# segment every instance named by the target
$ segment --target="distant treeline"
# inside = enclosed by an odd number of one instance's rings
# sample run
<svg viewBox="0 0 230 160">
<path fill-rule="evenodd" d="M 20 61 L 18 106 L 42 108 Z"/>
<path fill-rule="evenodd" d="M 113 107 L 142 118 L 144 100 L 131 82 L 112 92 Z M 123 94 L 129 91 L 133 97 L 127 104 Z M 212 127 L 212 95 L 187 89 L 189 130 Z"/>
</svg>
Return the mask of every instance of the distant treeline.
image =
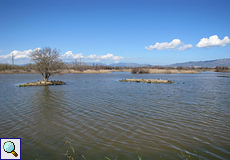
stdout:
<svg viewBox="0 0 230 160">
<path fill-rule="evenodd" d="M 103 70 L 101 69 L 108 70 L 117 70 L 126 69 L 130 69 L 130 67 L 124 67 L 114 66 L 100 65 L 96 63 L 93 63 L 93 65 L 88 65 L 88 64 L 84 62 L 78 63 L 74 62 L 70 63 L 63 63 L 63 62 L 58 65 L 57 69 L 71 69 L 83 72 L 85 70 L 91 69 L 92 70 Z M 0 71 L 11 70 L 21 70 L 29 72 L 32 70 L 36 70 L 36 65 L 32 63 L 27 64 L 23 65 L 16 65 L 6 64 L 8 63 L 2 64 L 0 62 Z"/>
<path fill-rule="evenodd" d="M 133 67 L 131 71 L 132 74 L 137 74 L 137 73 L 141 74 L 145 74 L 150 73 L 150 69 L 157 69 L 172 70 L 210 70 L 214 68 L 208 67 L 185 67 L 181 66 L 175 67 L 170 67 L 154 66 L 150 66 L 148 67 Z"/>
<path fill-rule="evenodd" d="M 88 65 L 88 64 L 84 62 L 80 62 L 74 61 L 76 62 L 68 63 L 63 63 L 63 62 L 59 64 L 58 69 L 71 69 L 83 72 L 85 70 L 91 69 L 92 70 L 115 70 L 132 69 L 131 72 L 131 73 L 135 74 L 136 73 L 149 73 L 149 69 L 156 69 L 175 70 L 173 69 L 182 70 L 211 70 L 215 69 L 216 72 L 230 72 L 230 71 L 229 67 L 225 66 L 216 66 L 215 68 L 209 67 L 185 67 L 181 66 L 175 67 L 168 67 L 156 66 L 138 67 L 124 67 L 114 66 L 100 65 L 96 63 L 93 63 L 93 65 Z M 21 70 L 29 72 L 32 70 L 36 70 L 36 65 L 32 63 L 31 63 L 24 65 L 13 65 L 5 63 L 7 64 L 0 64 L 0 71 L 11 70 Z"/>
<path fill-rule="evenodd" d="M 225 66 L 216 66 L 215 71 L 218 72 L 230 72 L 230 71 L 229 67 Z"/>
<path fill-rule="evenodd" d="M 31 63 L 26 65 L 14 65 L 14 66 L 10 64 L 4 63 L 6 64 L 1 63 L 0 66 L 0 71 L 11 70 L 23 70 L 28 71 L 34 69 L 35 69 L 35 65 Z"/>
</svg>

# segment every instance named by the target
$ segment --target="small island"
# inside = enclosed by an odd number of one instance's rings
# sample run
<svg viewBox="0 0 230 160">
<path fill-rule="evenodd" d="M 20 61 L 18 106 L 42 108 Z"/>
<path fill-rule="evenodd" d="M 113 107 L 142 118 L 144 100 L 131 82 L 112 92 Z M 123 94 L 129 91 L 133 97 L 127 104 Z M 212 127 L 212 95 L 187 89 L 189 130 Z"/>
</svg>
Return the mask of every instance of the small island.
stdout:
<svg viewBox="0 0 230 160">
<path fill-rule="evenodd" d="M 34 86 L 41 86 L 54 85 L 58 85 L 67 84 L 65 82 L 61 81 L 57 81 L 53 80 L 55 81 L 40 81 L 27 83 L 23 84 L 19 84 L 19 87 Z"/>
<path fill-rule="evenodd" d="M 230 75 L 220 75 L 216 77 L 221 77 L 230 78 Z"/>
<path fill-rule="evenodd" d="M 61 63 L 59 52 L 56 48 L 52 50 L 50 47 L 45 47 L 42 49 L 37 49 L 32 52 L 31 51 L 30 57 L 33 62 L 35 62 L 35 67 L 38 72 L 43 76 L 44 80 L 42 81 L 32 82 L 23 84 L 19 84 L 19 87 L 34 86 L 42 86 L 55 85 L 59 85 L 66 84 L 65 82 L 61 81 L 57 80 L 59 81 L 52 80 L 54 81 L 49 81 L 49 77 L 54 74 L 58 74 L 57 69 L 60 67 Z"/>
<path fill-rule="evenodd" d="M 154 79 L 123 79 L 118 81 L 123 82 L 131 82 L 146 83 L 175 83 L 172 81 L 168 80 Z"/>
</svg>

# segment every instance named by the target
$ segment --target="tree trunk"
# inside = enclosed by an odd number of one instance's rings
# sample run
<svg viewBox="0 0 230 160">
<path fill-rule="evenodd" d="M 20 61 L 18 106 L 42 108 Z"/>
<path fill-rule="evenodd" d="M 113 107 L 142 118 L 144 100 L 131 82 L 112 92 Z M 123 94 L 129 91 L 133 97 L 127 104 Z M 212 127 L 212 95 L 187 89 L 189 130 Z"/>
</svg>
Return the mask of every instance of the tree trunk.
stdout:
<svg viewBox="0 0 230 160">
<path fill-rule="evenodd" d="M 48 81 L 50 74 L 48 73 L 46 74 L 42 74 L 45 82 L 49 82 Z"/>
</svg>

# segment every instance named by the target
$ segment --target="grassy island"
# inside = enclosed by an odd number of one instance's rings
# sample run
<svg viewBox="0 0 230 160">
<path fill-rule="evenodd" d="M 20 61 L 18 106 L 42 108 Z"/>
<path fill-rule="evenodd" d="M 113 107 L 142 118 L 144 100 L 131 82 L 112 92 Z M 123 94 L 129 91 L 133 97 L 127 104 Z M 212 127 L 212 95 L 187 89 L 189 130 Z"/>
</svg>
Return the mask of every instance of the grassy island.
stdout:
<svg viewBox="0 0 230 160">
<path fill-rule="evenodd" d="M 132 82 L 147 83 L 175 83 L 172 81 L 168 80 L 154 79 L 123 79 L 119 81 L 122 82 Z"/>
<path fill-rule="evenodd" d="M 35 82 L 32 82 L 23 84 L 19 84 L 19 87 L 34 86 L 41 86 L 54 85 L 58 85 L 67 84 L 65 82 L 61 81 L 39 81 Z"/>
</svg>

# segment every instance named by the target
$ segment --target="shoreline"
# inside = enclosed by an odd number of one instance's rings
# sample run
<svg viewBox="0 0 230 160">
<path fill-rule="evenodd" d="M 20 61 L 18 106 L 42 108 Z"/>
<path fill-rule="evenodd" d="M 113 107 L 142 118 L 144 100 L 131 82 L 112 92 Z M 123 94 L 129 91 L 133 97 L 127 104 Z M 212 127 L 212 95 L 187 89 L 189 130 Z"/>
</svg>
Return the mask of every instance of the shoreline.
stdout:
<svg viewBox="0 0 230 160">
<path fill-rule="evenodd" d="M 117 70 L 113 69 L 107 70 L 103 69 L 99 70 L 90 70 L 92 69 L 84 70 L 83 72 L 72 69 L 62 69 L 57 71 L 57 74 L 65 74 L 69 73 L 78 74 L 100 74 L 104 73 L 119 72 L 131 72 L 132 69 L 121 69 Z M 149 69 L 149 73 L 145 73 L 148 74 L 176 74 L 180 73 L 191 74 L 197 74 L 203 70 L 189 70 L 167 69 Z M 5 71 L 0 71 L 0 74 L 41 74 L 33 70 L 29 71 L 19 70 L 14 71 L 12 70 L 7 70 Z M 214 70 L 210 70 L 208 71 L 214 72 Z"/>
</svg>

